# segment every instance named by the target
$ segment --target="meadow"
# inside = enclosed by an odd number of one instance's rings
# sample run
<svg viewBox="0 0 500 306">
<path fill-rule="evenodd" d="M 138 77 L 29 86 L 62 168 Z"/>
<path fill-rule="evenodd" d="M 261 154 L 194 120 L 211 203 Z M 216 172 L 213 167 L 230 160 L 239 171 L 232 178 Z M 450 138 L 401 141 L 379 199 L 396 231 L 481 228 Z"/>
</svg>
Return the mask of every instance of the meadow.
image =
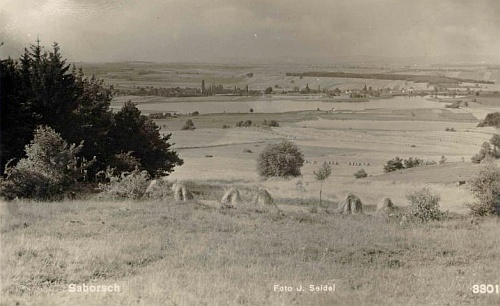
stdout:
<svg viewBox="0 0 500 306">
<path fill-rule="evenodd" d="M 498 284 L 499 266 L 498 221 L 493 219 L 478 220 L 474 225 L 461 215 L 445 221 L 422 225 L 387 223 L 372 216 L 369 208 L 365 215 L 354 216 L 296 211 L 283 212 L 261 209 L 249 205 L 227 210 L 217 208 L 199 201 L 180 203 L 168 199 L 156 201 L 110 201 L 89 199 L 54 203 L 20 202 L 18 212 L 2 215 L 2 305 L 303 305 L 497 305 L 500 300 L 499 294 L 474 294 L 471 287 L 476 284 Z M 69 292 L 69 284 L 84 285 L 118 285 L 120 292 L 83 293 Z M 296 291 L 301 284 L 305 290 L 311 286 L 335 286 L 335 291 L 327 292 Z M 290 287 L 292 291 L 280 292 L 274 285 Z M 223 187 L 220 182 L 213 182 L 213 186 Z"/>
<path fill-rule="evenodd" d="M 172 133 L 173 147 L 185 161 L 167 179 L 170 183 L 183 181 L 196 197 L 192 202 L 176 202 L 171 196 L 161 199 L 109 200 L 93 192 L 77 199 L 54 202 L 17 201 L 1 204 L 1 305 L 369 305 L 499 305 L 500 294 L 473 294 L 472 286 L 484 284 L 499 285 L 500 265 L 498 238 L 500 231 L 499 218 L 471 218 L 467 206 L 474 198 L 467 185 L 456 184 L 470 179 L 480 167 L 469 160 L 498 130 L 492 127 L 476 127 L 488 112 L 498 111 L 500 96 L 492 92 L 488 95 L 460 97 L 469 104 L 456 109 L 444 108 L 457 99 L 421 97 L 340 102 L 320 96 L 197 97 L 179 98 L 124 96 L 114 98 L 112 108 L 116 110 L 127 100 L 135 101 L 143 113 L 174 112 L 176 116 L 155 120 L 162 134 Z M 292 65 L 227 65 L 124 63 L 85 66 L 86 72 L 95 73 L 108 83 L 123 88 L 138 86 L 200 86 L 201 81 L 258 88 L 277 85 L 282 89 L 307 84 L 324 88 L 362 88 L 365 84 L 390 88 L 421 86 L 401 81 L 295 77 L 284 76 Z M 407 194 L 423 186 L 440 196 L 440 208 L 447 216 L 444 220 L 422 224 L 383 220 L 374 215 L 377 203 L 388 196 L 402 212 L 409 209 Z M 306 161 L 299 177 L 261 179 L 256 172 L 257 157 L 266 146 L 284 140 L 293 141 L 303 153 Z M 259 207 L 247 203 L 231 209 L 222 209 L 219 203 L 224 192 L 232 187 L 241 189 L 243 198 L 248 203 L 257 188 L 266 188 L 274 198 L 277 207 Z M 396 156 L 403 158 L 414 157 L 436 163 L 388 173 L 383 172 L 384 163 Z M 334 212 L 349 191 L 363 201 L 364 215 L 342 215 Z M 120 292 L 82 293 L 68 292 L 69 284 L 120 286 Z M 446 76 L 490 79 L 498 74 L 466 68 L 446 71 Z M 322 184 L 323 202 L 319 207 L 320 184 L 313 175 L 324 161 L 332 163 L 332 175 Z M 341 67 L 344 72 L 380 73 L 388 69 Z M 334 291 L 310 292 L 308 285 L 334 287 Z M 181 130 L 187 119 L 194 121 L 195 130 Z M 293 66 L 299 72 L 313 71 L 319 67 Z M 368 173 L 367 178 L 357 179 L 353 174 L 362 169 Z M 279 127 L 265 127 L 264 121 L 277 120 Z M 251 127 L 235 127 L 239 121 L 253 122 Z M 433 75 L 443 71 L 429 69 L 418 73 Z M 235 108 L 223 113 L 224 104 Z M 297 292 L 301 284 L 306 291 Z"/>
</svg>

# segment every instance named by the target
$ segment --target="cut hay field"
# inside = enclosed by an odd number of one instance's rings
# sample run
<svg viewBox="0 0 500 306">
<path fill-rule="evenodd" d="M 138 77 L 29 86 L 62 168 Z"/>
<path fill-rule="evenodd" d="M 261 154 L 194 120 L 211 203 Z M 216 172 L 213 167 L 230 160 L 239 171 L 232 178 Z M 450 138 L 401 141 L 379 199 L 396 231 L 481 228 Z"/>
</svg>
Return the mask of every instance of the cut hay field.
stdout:
<svg viewBox="0 0 500 306">
<path fill-rule="evenodd" d="M 333 163 L 333 175 L 324 182 L 324 196 L 327 200 L 336 201 L 352 191 L 369 205 L 374 205 L 385 197 L 389 197 L 402 207 L 408 205 L 405 195 L 418 187 L 428 187 L 441 196 L 441 205 L 444 210 L 467 214 L 466 204 L 474 200 L 465 186 L 457 186 L 457 182 L 469 179 L 478 169 L 469 159 L 479 151 L 481 144 L 489 139 L 496 132 L 494 128 L 477 128 L 477 119 L 469 108 L 456 110 L 444 109 L 444 103 L 438 103 L 439 108 L 425 109 L 374 109 L 359 111 L 330 113 L 318 111 L 272 114 L 215 114 L 195 116 L 185 116 L 157 121 L 166 128 L 162 131 L 171 133 L 176 148 L 186 163 L 169 176 L 176 180 L 233 180 L 259 184 L 281 198 L 316 198 L 319 193 L 319 185 L 315 180 L 313 172 L 325 161 Z M 256 172 L 256 158 L 268 144 L 276 143 L 285 139 L 292 141 L 301 149 L 307 162 L 302 169 L 302 177 L 291 181 L 271 180 L 261 181 Z M 415 169 L 404 170 L 389 174 L 383 173 L 383 164 L 396 156 L 403 158 L 416 157 L 429 162 L 437 162 L 444 156 L 446 160 L 444 165 L 431 165 Z M 193 131 L 179 131 L 187 117 L 192 119 L 197 129 Z M 256 126 L 248 128 L 235 128 L 236 121 L 252 120 Z M 262 121 L 276 119 L 281 126 L 270 128 L 261 127 Z M 370 176 L 365 179 L 354 179 L 354 173 L 363 168 Z M 299 182 L 307 187 L 305 193 L 296 191 L 296 186 Z M 445 128 L 453 128 L 455 132 L 448 132 Z M 222 129 L 224 123 L 231 128 Z"/>
<path fill-rule="evenodd" d="M 224 211 L 199 202 L 177 203 L 171 200 L 133 202 L 129 201 L 112 202 L 95 199 L 51 203 L 18 202 L 18 212 L 9 215 L 2 209 L 1 229 L 2 305 L 390 305 L 499 305 L 499 294 L 474 294 L 471 287 L 476 284 L 498 284 L 499 267 L 498 222 L 493 219 L 477 220 L 477 224 L 470 224 L 467 218 L 456 217 L 447 221 L 422 225 L 402 225 L 383 222 L 367 213 L 363 216 L 342 216 L 333 214 L 286 211 L 282 213 L 259 210 L 248 205 Z M 119 286 L 119 292 L 82 293 L 69 292 L 69 284 Z M 333 292 L 310 292 L 308 286 L 336 286 Z M 292 292 L 279 292 L 281 286 L 291 287 Z M 297 292 L 299 285 L 306 291 Z"/>
</svg>

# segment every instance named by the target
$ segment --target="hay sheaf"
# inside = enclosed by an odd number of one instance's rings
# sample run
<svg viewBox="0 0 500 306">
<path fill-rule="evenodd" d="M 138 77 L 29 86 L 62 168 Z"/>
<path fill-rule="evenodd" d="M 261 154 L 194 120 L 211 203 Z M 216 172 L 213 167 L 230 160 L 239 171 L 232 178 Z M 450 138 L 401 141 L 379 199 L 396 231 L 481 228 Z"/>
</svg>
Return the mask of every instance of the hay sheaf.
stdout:
<svg viewBox="0 0 500 306">
<path fill-rule="evenodd" d="M 388 218 L 393 214 L 395 210 L 395 206 L 390 198 L 385 198 L 378 203 L 375 215 L 378 216 L 383 217 L 387 219 Z"/>
<path fill-rule="evenodd" d="M 174 189 L 170 189 L 170 184 L 167 180 L 163 178 L 164 179 L 157 179 L 151 180 L 149 184 L 144 193 L 144 197 L 148 198 L 159 199 L 165 198 L 171 196 Z"/>
<path fill-rule="evenodd" d="M 362 208 L 362 203 L 360 199 L 358 197 L 351 193 L 349 193 L 344 200 L 339 207 L 338 212 L 341 213 L 354 214 L 363 213 Z"/>
<path fill-rule="evenodd" d="M 254 197 L 252 203 L 255 205 L 261 205 L 265 206 L 267 205 L 276 206 L 276 204 L 273 199 L 270 193 L 266 190 L 260 187 L 257 193 Z"/>
<path fill-rule="evenodd" d="M 378 203 L 376 211 L 375 216 L 382 218 L 386 220 L 393 219 L 397 219 L 401 217 L 400 214 L 400 208 L 395 205 L 394 204 L 390 198 L 385 198 Z"/>
<path fill-rule="evenodd" d="M 177 201 L 186 201 L 194 199 L 194 198 L 193 194 L 182 184 L 180 183 L 176 183 L 172 186 L 172 190 L 174 194 L 174 199 Z"/>
<path fill-rule="evenodd" d="M 242 201 L 239 190 L 235 188 L 230 188 L 224 195 L 220 203 L 224 207 L 231 207 L 233 206 L 242 204 L 243 201 Z"/>
<path fill-rule="evenodd" d="M 155 180 L 151 180 L 147 188 L 146 187 L 145 196 L 150 196 L 153 192 L 155 188 L 158 184 L 158 182 L 155 178 Z"/>
</svg>

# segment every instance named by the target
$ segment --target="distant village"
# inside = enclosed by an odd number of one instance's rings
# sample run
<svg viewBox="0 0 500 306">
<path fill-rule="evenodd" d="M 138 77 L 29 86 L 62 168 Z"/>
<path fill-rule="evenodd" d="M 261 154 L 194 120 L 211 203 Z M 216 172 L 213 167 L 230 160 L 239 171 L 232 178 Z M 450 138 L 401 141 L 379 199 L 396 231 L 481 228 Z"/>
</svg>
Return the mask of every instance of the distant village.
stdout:
<svg viewBox="0 0 500 306">
<path fill-rule="evenodd" d="M 412 87 L 397 89 L 393 89 L 386 87 L 380 89 L 376 89 L 366 85 L 363 88 L 343 90 L 336 88 L 334 90 L 321 88 L 319 84 L 316 88 L 310 88 L 308 83 L 305 87 L 294 86 L 292 89 L 287 89 L 281 88 L 277 85 L 261 90 L 251 90 L 247 84 L 244 88 L 235 86 L 233 87 L 226 87 L 222 84 L 216 84 L 206 85 L 205 80 L 202 80 L 201 87 L 174 87 L 170 88 L 149 86 L 136 86 L 132 88 L 122 89 L 115 89 L 115 94 L 120 95 L 151 96 L 172 97 L 192 97 L 215 96 L 255 96 L 275 94 L 284 95 L 322 95 L 325 97 L 340 97 L 355 99 L 394 96 L 413 96 L 436 95 L 455 96 L 455 95 L 476 93 L 478 96 L 481 89 L 477 84 L 474 86 L 458 86 L 451 88 L 446 86 L 428 85 L 426 90 L 417 90 Z"/>
</svg>

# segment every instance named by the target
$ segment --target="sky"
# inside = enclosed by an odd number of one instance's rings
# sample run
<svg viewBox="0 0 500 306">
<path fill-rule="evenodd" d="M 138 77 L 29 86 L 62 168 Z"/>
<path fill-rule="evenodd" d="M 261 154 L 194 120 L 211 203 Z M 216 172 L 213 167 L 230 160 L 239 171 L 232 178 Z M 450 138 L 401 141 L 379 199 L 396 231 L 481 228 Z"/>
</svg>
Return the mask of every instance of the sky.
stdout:
<svg viewBox="0 0 500 306">
<path fill-rule="evenodd" d="M 219 62 L 241 60 L 318 61 L 346 61 L 360 59 L 390 59 L 413 58 L 435 60 L 482 61 L 500 64 L 500 0 L 268 0 L 0 0 L 0 42 L 5 43 L 0 48 L 0 57 L 18 57 L 23 50 L 39 38 L 43 46 L 50 46 L 54 41 L 60 45 L 63 56 L 70 61 L 85 62 L 141 61 L 168 62 Z"/>
</svg>

